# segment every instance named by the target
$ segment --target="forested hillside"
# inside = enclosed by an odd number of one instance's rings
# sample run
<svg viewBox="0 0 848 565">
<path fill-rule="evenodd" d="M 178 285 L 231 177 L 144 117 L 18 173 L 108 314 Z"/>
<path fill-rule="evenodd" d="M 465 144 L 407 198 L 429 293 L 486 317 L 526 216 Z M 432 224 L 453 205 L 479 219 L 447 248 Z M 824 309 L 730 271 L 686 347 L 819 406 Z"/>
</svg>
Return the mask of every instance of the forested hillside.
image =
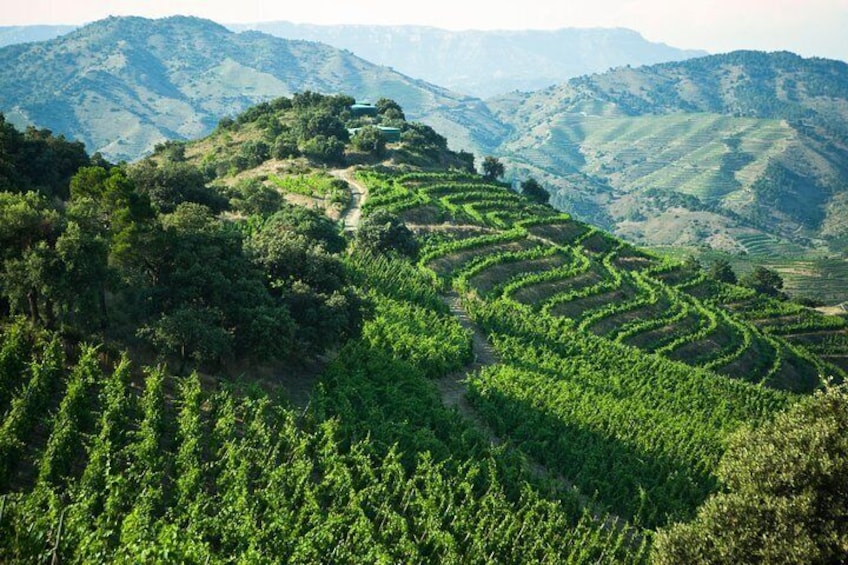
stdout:
<svg viewBox="0 0 848 565">
<path fill-rule="evenodd" d="M 708 560 L 718 555 L 782 557 L 801 554 L 828 563 L 848 554 L 841 490 L 848 463 L 841 425 L 848 417 L 843 381 L 848 353 L 845 317 L 825 316 L 786 299 L 770 272 L 734 284 L 724 271 L 647 253 L 547 206 L 544 187 L 525 181 L 522 195 L 498 182 L 497 160 L 484 160 L 485 177 L 475 173 L 469 155 L 449 151 L 444 136 L 407 119 L 400 105 L 383 97 L 363 114 L 354 110 L 352 97 L 305 93 L 266 102 L 219 124 L 211 136 L 193 143 L 163 143 L 148 160 L 116 166 L 42 130 L 17 131 L 4 121 L 2 142 L 0 314 L 0 560 L 7 562 L 353 562 L 640 563 Z M 767 542 L 772 531 L 794 531 L 780 545 Z M 756 513 L 790 508 L 766 519 Z"/>
</svg>

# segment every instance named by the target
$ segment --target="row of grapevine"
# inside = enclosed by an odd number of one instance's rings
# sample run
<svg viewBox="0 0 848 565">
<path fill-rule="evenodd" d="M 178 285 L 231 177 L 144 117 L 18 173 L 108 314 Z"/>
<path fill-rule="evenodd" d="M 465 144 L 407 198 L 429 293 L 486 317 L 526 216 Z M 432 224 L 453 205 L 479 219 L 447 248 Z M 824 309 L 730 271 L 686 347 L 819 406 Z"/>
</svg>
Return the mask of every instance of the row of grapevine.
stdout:
<svg viewBox="0 0 848 565">
<path fill-rule="evenodd" d="M 419 433 L 427 430 L 405 421 L 357 440 L 349 435 L 378 419 L 345 411 L 343 400 L 355 392 L 352 388 L 334 386 L 333 375 L 355 371 L 354 366 L 338 365 L 332 372 L 318 410 L 338 415 L 327 420 L 312 415 L 305 420 L 264 393 L 204 392 L 197 374 L 176 379 L 155 368 L 146 372 L 144 393 L 137 401 L 127 392 L 128 365 L 122 364 L 104 381 L 99 398 L 99 428 L 74 457 L 83 472 L 64 475 L 61 484 L 44 479 L 31 491 L 3 492 L 0 515 L 0 558 L 5 562 L 28 562 L 48 557 L 60 561 L 184 562 L 209 563 L 240 561 L 311 562 L 338 561 L 411 562 L 524 561 L 557 563 L 595 561 L 642 562 L 647 546 L 631 544 L 627 532 L 602 527 L 594 518 L 529 487 L 520 487 L 518 463 L 497 455 L 457 459 L 462 450 L 440 446 Z M 376 377 L 383 385 L 369 387 L 386 395 L 389 409 L 401 402 L 415 402 L 419 419 L 436 416 L 461 432 L 462 424 L 446 410 L 430 415 L 426 396 L 407 397 L 410 388 L 429 384 L 412 366 L 398 374 L 396 362 L 364 344 L 358 346 L 378 373 L 352 379 L 356 385 Z M 79 399 L 77 382 L 88 384 L 89 362 L 75 368 L 55 427 L 60 437 Z M 419 430 L 404 442 L 383 443 L 405 425 Z M 485 445 L 466 431 L 445 442 L 476 443 L 481 452 Z M 370 390 L 367 385 L 357 393 L 370 411 L 384 405 L 361 397 Z M 393 379 L 406 386 L 395 390 L 385 384 Z M 166 388 L 176 390 L 175 402 L 167 400 Z M 172 442 L 165 430 L 175 430 Z"/>
<path fill-rule="evenodd" d="M 64 353 L 60 340 L 54 339 L 44 346 L 44 350 L 33 355 L 27 371 L 21 371 L 18 376 L 29 374 L 28 381 L 13 398 L 0 427 L 0 489 L 9 488 L 16 465 L 22 458 L 26 442 L 35 426 L 40 422 L 49 407 L 55 393 L 59 391 L 64 362 Z"/>
<path fill-rule="evenodd" d="M 625 517 L 650 526 L 685 517 L 716 487 L 712 474 L 727 437 L 741 424 L 760 421 L 792 401 L 790 396 L 727 379 L 654 356 L 647 356 L 587 333 L 571 331 L 556 320 L 506 302 L 470 304 L 476 319 L 492 334 L 503 364 L 483 370 L 470 378 L 471 398 L 496 431 L 515 439 L 537 459 L 560 471 L 583 490 Z"/>
<path fill-rule="evenodd" d="M 562 216 L 542 217 L 505 222 L 498 218 L 517 218 L 532 207 L 502 187 L 466 181 L 454 182 L 443 178 L 435 182 L 420 181 L 407 189 L 424 194 L 450 216 L 502 229 L 499 233 L 445 242 L 436 240 L 425 248 L 422 263 L 443 277 L 449 274 L 458 290 L 467 291 L 477 283 L 488 297 L 503 293 L 524 304 L 539 305 L 545 312 L 574 318 L 582 330 L 594 331 L 652 351 L 737 378 L 798 390 L 810 390 L 818 385 L 817 371 L 840 375 L 841 371 L 782 347 L 780 354 L 752 328 L 720 305 L 738 309 L 738 300 L 750 300 L 751 290 L 712 281 L 697 269 L 634 250 L 589 227 Z M 540 247 L 493 245 L 520 229 L 528 240 L 579 254 L 578 263 L 532 261 L 553 252 Z M 796 329 L 813 326 L 816 316 L 807 313 Z M 480 214 L 480 209 L 492 209 L 495 221 Z M 842 320 L 828 318 L 829 327 L 837 328 Z M 760 357 L 772 351 L 773 364 Z M 623 273 L 635 274 L 623 279 Z M 668 305 L 663 311 L 659 302 Z"/>
</svg>

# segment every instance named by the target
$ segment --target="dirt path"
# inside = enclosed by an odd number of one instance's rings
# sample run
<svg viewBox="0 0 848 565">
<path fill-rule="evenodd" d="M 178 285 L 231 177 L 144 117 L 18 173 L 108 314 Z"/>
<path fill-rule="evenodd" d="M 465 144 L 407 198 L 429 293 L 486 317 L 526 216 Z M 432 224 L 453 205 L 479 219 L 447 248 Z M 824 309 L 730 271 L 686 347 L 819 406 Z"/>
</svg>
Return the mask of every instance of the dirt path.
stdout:
<svg viewBox="0 0 848 565">
<path fill-rule="evenodd" d="M 501 442 L 481 419 L 465 399 L 465 376 L 486 366 L 496 364 L 498 360 L 493 349 L 477 326 L 472 322 L 461 304 L 459 296 L 455 291 L 441 298 L 449 308 L 452 315 L 456 317 L 462 327 L 472 332 L 472 345 L 473 361 L 461 370 L 447 375 L 436 381 L 444 404 L 448 407 L 456 407 L 466 417 L 474 422 L 485 434 L 493 444 L 500 444 Z"/>
<path fill-rule="evenodd" d="M 497 355 L 480 329 L 473 322 L 463 307 L 459 296 L 454 290 L 441 298 L 462 327 L 470 331 L 472 335 L 473 360 L 463 369 L 444 376 L 435 382 L 446 407 L 455 407 L 462 415 L 473 423 L 492 445 L 500 445 L 504 442 L 479 415 L 467 401 L 465 379 L 468 374 L 499 362 Z M 555 473 L 526 454 L 524 454 L 529 470 L 537 479 L 555 484 L 564 491 L 574 492 L 582 506 L 590 511 L 598 521 L 604 520 L 604 525 L 609 528 L 617 527 L 626 523 L 615 515 L 605 513 L 587 496 L 578 492 L 578 488 L 559 473 Z M 344 232 L 354 233 L 360 224 L 362 207 L 368 195 L 367 187 L 353 178 L 353 169 L 331 170 L 331 174 L 348 182 L 351 187 L 351 204 L 340 217 L 344 222 Z M 311 391 L 315 383 L 301 377 L 297 390 L 291 391 L 296 405 L 306 406 Z M 530 237 L 554 245 L 553 242 L 534 236 Z M 631 535 L 639 537 L 635 531 Z"/>
<path fill-rule="evenodd" d="M 294 406 L 304 409 L 308 406 L 312 393 L 324 369 L 329 362 L 330 358 L 322 358 L 308 367 L 291 370 L 276 377 L 286 390 L 289 399 Z M 351 188 L 351 203 L 339 218 L 344 221 L 344 231 L 349 234 L 355 231 L 359 224 L 361 219 L 362 206 L 368 195 L 367 187 L 355 179 L 352 168 L 331 170 L 330 174 L 347 182 Z"/>
<path fill-rule="evenodd" d="M 828 306 L 815 308 L 817 311 L 825 315 L 844 315 L 848 310 L 848 302 L 847 302 L 832 306 Z"/>
<path fill-rule="evenodd" d="M 446 407 L 454 407 L 466 418 L 471 421 L 493 446 L 500 446 L 504 442 L 479 415 L 467 401 L 465 380 L 467 375 L 488 366 L 497 364 L 499 360 L 496 353 L 482 332 L 473 322 L 461 304 L 461 299 L 454 290 L 441 298 L 459 322 L 462 327 L 472 332 L 472 343 L 473 361 L 461 370 L 447 375 L 435 381 Z M 603 521 L 605 528 L 614 528 L 625 525 L 625 521 L 613 514 L 604 511 L 587 496 L 579 491 L 578 487 L 559 473 L 554 472 L 525 453 L 523 453 L 529 472 L 540 481 L 555 484 L 560 490 L 574 493 L 582 506 L 590 511 L 597 521 Z M 638 538 L 639 534 L 634 529 L 631 533 L 632 539 Z"/>
<path fill-rule="evenodd" d="M 362 207 L 368 195 L 368 191 L 366 186 L 355 179 L 353 173 L 353 169 L 349 168 L 330 171 L 332 175 L 345 181 L 351 186 L 351 203 L 341 216 L 344 223 L 344 232 L 351 233 L 355 231 L 361 221 Z"/>
</svg>

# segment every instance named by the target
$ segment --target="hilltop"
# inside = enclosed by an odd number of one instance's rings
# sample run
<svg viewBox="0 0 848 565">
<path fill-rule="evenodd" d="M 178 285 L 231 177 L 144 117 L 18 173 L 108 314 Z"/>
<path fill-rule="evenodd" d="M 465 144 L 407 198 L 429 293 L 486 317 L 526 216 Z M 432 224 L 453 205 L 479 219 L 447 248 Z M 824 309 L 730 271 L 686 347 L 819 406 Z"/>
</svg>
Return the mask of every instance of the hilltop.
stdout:
<svg viewBox="0 0 848 565">
<path fill-rule="evenodd" d="M 483 102 L 369 63 L 345 51 L 306 41 L 289 41 L 254 32 L 234 33 L 209 21 L 187 18 L 157 20 L 115 18 L 95 23 L 48 42 L 0 48 L 0 107 L 10 122 L 22 127 L 31 123 L 84 142 L 90 151 L 100 150 L 107 158 L 135 160 L 166 140 L 193 139 L 213 131 L 221 116 L 231 118 L 253 103 L 308 90 L 326 93 L 351 92 L 359 99 L 397 98 L 409 118 L 427 124 L 445 136 L 451 148 L 501 156 L 516 181 L 533 175 L 553 190 L 552 204 L 632 242 L 684 256 L 694 254 L 707 262 L 726 258 L 742 274 L 760 264 L 780 271 L 790 292 L 821 302 L 838 303 L 848 300 L 848 263 L 845 259 L 848 171 L 846 167 L 846 65 L 836 61 L 805 59 L 789 53 L 738 52 L 641 67 L 622 67 L 531 93 L 516 92 Z"/>
<path fill-rule="evenodd" d="M 107 158 L 133 160 L 151 151 L 155 144 L 168 140 L 196 138 L 208 134 L 222 117 L 231 117 L 250 106 L 275 97 L 310 90 L 330 94 L 345 91 L 359 99 L 374 101 L 383 95 L 399 100 L 411 117 L 446 126 L 458 148 L 477 146 L 476 138 L 498 137 L 505 127 L 490 117 L 480 101 L 367 62 L 342 50 L 313 42 L 284 40 L 257 32 L 234 33 L 211 21 L 181 16 L 155 20 L 133 17 L 103 19 L 46 42 L 13 45 L 0 49 L 0 109 L 13 124 L 45 127 L 85 143 L 89 151 L 103 153 Z"/>
</svg>

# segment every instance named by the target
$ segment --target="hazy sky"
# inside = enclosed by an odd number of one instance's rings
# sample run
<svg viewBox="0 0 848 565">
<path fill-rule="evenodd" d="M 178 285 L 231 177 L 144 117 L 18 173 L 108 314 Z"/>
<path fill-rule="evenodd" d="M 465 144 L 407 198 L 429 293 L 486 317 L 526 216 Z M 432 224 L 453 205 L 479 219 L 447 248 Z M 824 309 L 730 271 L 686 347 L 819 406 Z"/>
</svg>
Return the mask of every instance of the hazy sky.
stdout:
<svg viewBox="0 0 848 565">
<path fill-rule="evenodd" d="M 0 11 L 0 25 L 47 24 L 81 24 L 112 15 L 134 15 L 156 17 L 179 14 L 202 16 L 223 23 L 243 23 L 284 20 L 302 23 L 351 24 L 420 24 L 452 29 L 548 29 L 566 27 L 628 27 L 641 32 L 646 38 L 684 48 L 700 48 L 715 53 L 737 49 L 788 50 L 807 56 L 815 55 L 848 60 L 848 0 L 468 0 L 432 0 L 413 2 L 400 0 L 37 0 L 2 0 L 4 5 Z"/>
</svg>

